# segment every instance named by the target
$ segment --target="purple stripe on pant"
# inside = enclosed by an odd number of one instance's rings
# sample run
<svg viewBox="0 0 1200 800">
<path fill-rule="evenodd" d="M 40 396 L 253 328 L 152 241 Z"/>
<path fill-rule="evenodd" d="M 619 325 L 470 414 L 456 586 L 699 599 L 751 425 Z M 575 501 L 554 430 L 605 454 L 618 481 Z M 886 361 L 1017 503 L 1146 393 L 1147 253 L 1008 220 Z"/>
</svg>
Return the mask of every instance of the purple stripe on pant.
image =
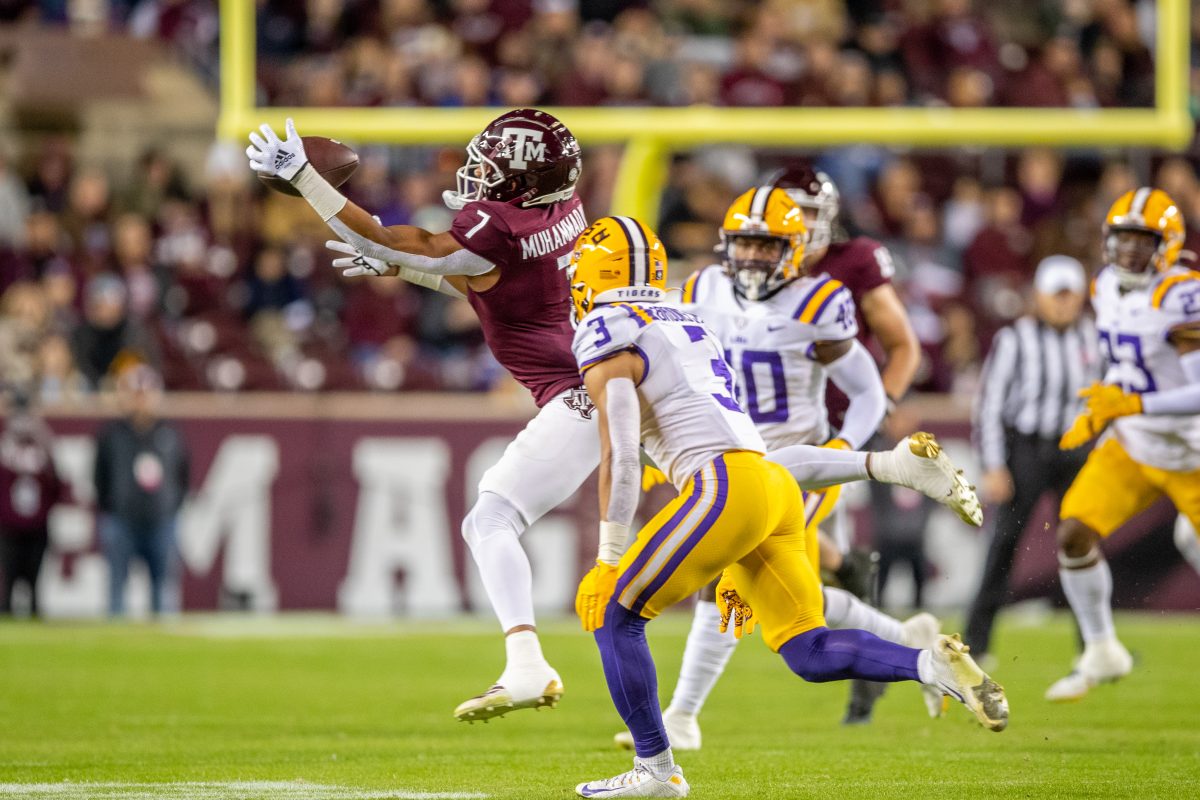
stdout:
<svg viewBox="0 0 1200 800">
<path fill-rule="evenodd" d="M 695 506 L 703 492 L 704 484 L 701 472 L 697 472 L 693 479 L 693 490 L 692 494 L 672 517 L 652 537 L 646 544 L 633 562 L 623 572 L 619 578 L 612 597 L 616 598 L 621 595 L 628 584 L 651 558 L 662 543 L 681 523 Z"/>
<path fill-rule="evenodd" d="M 674 573 L 682 562 L 717 521 L 726 504 L 728 493 L 728 475 L 724 454 L 713 461 L 716 474 L 715 496 L 714 503 L 700 523 L 630 606 L 630 610 L 639 614 L 648 601 Z"/>
</svg>

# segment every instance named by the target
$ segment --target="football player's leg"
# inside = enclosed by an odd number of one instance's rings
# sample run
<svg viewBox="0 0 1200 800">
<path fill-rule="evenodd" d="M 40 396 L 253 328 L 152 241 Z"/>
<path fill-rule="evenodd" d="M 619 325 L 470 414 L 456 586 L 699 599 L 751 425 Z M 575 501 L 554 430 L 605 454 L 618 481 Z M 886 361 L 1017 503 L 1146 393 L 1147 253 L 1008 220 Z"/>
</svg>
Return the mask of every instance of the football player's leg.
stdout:
<svg viewBox="0 0 1200 800">
<path fill-rule="evenodd" d="M 1200 522 L 1200 470 L 1183 473 L 1163 473 L 1163 490 L 1170 498 L 1179 512 L 1174 529 L 1174 541 L 1181 554 L 1193 569 L 1200 573 Z"/>
<path fill-rule="evenodd" d="M 1174 531 L 1174 541 L 1181 554 L 1187 562 L 1196 572 L 1200 574 L 1200 535 L 1197 531 L 1197 527 L 1183 514 L 1179 514 L 1176 519 Z"/>
<path fill-rule="evenodd" d="M 1063 499 L 1057 532 L 1059 573 L 1064 592 L 1079 624 L 1085 648 L 1072 673 L 1052 685 L 1046 692 L 1047 700 L 1062 701 L 1079 699 L 1099 682 L 1119 678 L 1131 670 L 1132 660 L 1117 638 L 1111 610 L 1112 574 L 1099 548 L 1099 541 L 1153 503 L 1161 493 L 1147 479 L 1142 467 L 1132 460 L 1115 439 L 1109 439 L 1094 450 Z"/>
<path fill-rule="evenodd" d="M 561 396 L 547 404 L 506 449 L 500 460 L 482 476 L 477 502 L 463 520 L 462 533 L 476 563 L 484 589 L 506 635 L 506 668 L 491 689 L 459 705 L 454 716 L 469 721 L 500 715 L 514 709 L 556 704 L 562 693 L 562 680 L 544 658 L 536 632 L 533 605 L 532 573 L 527 555 L 518 540 L 528 526 L 571 496 L 594 469 L 599 459 L 595 421 L 567 407 Z"/>
</svg>

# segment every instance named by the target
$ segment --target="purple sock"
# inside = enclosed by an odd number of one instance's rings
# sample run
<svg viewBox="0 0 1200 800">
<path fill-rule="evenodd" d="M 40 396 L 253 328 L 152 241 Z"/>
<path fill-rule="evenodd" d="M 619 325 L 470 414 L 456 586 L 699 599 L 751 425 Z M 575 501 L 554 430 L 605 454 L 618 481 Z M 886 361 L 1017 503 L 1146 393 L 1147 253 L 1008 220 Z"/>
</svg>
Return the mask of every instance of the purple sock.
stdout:
<svg viewBox="0 0 1200 800">
<path fill-rule="evenodd" d="M 594 633 L 601 655 L 606 680 L 615 706 L 633 736 L 637 755 L 644 758 L 659 754 L 669 747 L 659 705 L 656 670 L 645 635 L 646 619 L 625 609 L 613 599 L 607 607 L 604 625 Z"/>
<path fill-rule="evenodd" d="M 917 664 L 920 651 L 886 641 L 866 631 L 855 629 L 831 629 L 821 627 L 806 632 L 787 641 L 779 650 L 790 669 L 805 680 L 811 682 L 822 682 L 855 678 L 878 682 L 893 682 L 905 680 L 920 681 Z"/>
</svg>

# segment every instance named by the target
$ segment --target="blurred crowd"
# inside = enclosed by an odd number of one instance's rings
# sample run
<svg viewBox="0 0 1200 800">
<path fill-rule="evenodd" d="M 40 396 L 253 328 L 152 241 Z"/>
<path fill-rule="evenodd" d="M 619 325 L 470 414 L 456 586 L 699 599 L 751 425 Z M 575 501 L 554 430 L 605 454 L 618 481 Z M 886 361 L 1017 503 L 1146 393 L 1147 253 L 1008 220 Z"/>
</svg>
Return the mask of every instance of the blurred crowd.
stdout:
<svg viewBox="0 0 1200 800">
<path fill-rule="evenodd" d="M 989 5 L 969 0 L 647 0 L 257 0 L 260 103 L 335 106 L 412 105 L 903 105 L 1142 106 L 1153 102 L 1153 2 L 1128 0 L 1021 0 Z M 168 150 L 148 150 L 131 173 L 111 176 L 77 159 L 71 138 L 49 135 L 0 148 L 0 371 L 5 381 L 33 386 L 46 401 L 77 399 L 108 386 L 126 364 L 146 362 L 161 370 L 167 388 L 224 390 L 485 389 L 507 384 L 487 351 L 469 305 L 392 280 L 343 280 L 329 266 L 325 229 L 303 202 L 271 193 L 250 177 L 238 147 L 214 144 L 201 178 L 185 179 Z M 1141 156 L 1134 162 L 1088 152 L 966 150 L 905 152 L 871 147 L 849 147 L 810 155 L 723 148 L 680 154 L 672 164 L 659 227 L 673 257 L 673 282 L 712 260 L 716 232 L 728 203 L 745 187 L 792 160 L 809 160 L 832 177 L 843 192 L 843 228 L 883 240 L 896 255 L 898 283 L 928 357 L 917 386 L 938 391 L 968 389 L 993 332 L 1022 312 L 1033 267 L 1044 254 L 1067 253 L 1095 268 L 1104 211 L 1119 192 L 1153 178 L 1179 201 L 1188 220 L 1200 220 L 1200 184 L 1194 158 Z M 210 80 L 216 73 L 217 6 L 214 0 L 0 0 L 0 20 L 118 31 L 161 39 Z M 461 149 L 358 147 L 362 164 L 345 191 L 388 223 L 445 230 L 451 214 L 439 201 L 464 155 Z M 589 148 L 580 189 L 592 217 L 607 212 L 620 153 L 618 148 Z"/>
</svg>

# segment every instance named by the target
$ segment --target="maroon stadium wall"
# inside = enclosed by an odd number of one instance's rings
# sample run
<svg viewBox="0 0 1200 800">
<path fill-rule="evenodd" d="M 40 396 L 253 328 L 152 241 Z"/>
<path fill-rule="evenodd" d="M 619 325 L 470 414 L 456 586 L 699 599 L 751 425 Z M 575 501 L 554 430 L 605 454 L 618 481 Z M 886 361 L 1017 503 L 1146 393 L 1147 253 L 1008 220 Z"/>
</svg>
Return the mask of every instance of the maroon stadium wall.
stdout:
<svg viewBox="0 0 1200 800">
<path fill-rule="evenodd" d="M 182 567 L 182 604 L 185 609 L 250 608 L 265 610 L 321 609 L 373 615 L 437 615 L 487 611 L 487 602 L 458 529 L 480 476 L 523 425 L 529 409 L 500 407 L 479 397 L 392 401 L 349 399 L 296 400 L 271 398 L 174 400 L 169 408 L 188 441 L 193 456 L 192 495 L 181 517 L 178 536 Z M 94 432 L 108 415 L 66 413 L 49 417 L 58 437 L 58 462 L 75 489 L 79 505 L 58 510 L 52 520 L 52 552 L 44 567 L 41 597 L 51 615 L 83 616 L 103 613 L 108 571 L 97 551 L 90 484 Z M 1118 605 L 1188 610 L 1200 606 L 1200 580 L 1183 565 L 1172 544 L 1170 507 L 1158 506 L 1105 543 L 1115 572 Z M 577 581 L 595 552 L 595 482 L 589 481 L 575 496 L 529 531 L 523 540 L 533 562 L 536 598 L 543 611 L 568 612 Z M 960 606 L 969 600 L 982 565 L 987 535 L 967 530 L 947 512 L 932 520 L 926 550 L 935 574 L 927 595 L 938 606 Z M 1044 504 L 1021 544 L 1012 582 L 1016 599 L 1045 596 L 1060 604 L 1050 509 Z M 935 409 L 924 416 L 957 458 L 969 457 L 963 416 Z M 870 539 L 875 521 L 862 509 L 857 510 L 859 538 Z M 654 508 L 671 490 L 660 487 L 646 505 Z M 136 584 L 130 600 L 138 604 Z"/>
</svg>

